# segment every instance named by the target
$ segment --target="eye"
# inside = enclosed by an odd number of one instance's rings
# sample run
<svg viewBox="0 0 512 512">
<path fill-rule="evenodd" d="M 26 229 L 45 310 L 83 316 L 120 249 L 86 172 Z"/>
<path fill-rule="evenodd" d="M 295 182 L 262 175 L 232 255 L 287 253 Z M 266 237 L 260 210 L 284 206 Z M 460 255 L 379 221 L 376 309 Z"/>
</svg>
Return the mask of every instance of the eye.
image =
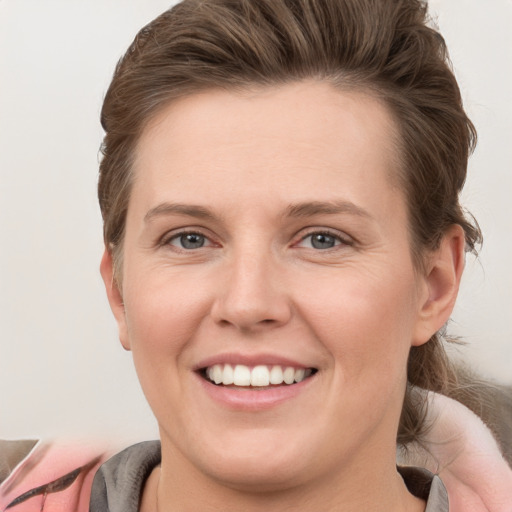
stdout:
<svg viewBox="0 0 512 512">
<path fill-rule="evenodd" d="M 191 232 L 186 233 L 182 233 L 175 235 L 167 241 L 168 244 L 179 248 L 188 250 L 199 249 L 203 247 L 211 245 L 211 243 L 208 238 L 203 235 L 199 233 Z"/>
<path fill-rule="evenodd" d="M 311 248 L 319 250 L 323 250 L 330 249 L 342 244 L 349 245 L 349 243 L 344 240 L 339 236 L 332 233 L 326 232 L 314 232 L 310 233 L 301 239 L 298 245 L 300 247 L 304 247 Z"/>
</svg>

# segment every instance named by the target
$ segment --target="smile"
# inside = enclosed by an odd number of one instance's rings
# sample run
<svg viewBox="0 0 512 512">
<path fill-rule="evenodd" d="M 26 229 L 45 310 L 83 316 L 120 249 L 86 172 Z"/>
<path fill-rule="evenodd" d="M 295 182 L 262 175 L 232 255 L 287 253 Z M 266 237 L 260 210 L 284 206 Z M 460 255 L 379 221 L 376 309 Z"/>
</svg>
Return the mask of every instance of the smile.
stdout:
<svg viewBox="0 0 512 512">
<path fill-rule="evenodd" d="M 217 385 L 227 386 L 254 387 L 262 388 L 281 385 L 292 385 L 301 382 L 316 373 L 316 369 L 310 368 L 296 368 L 291 366 L 271 365 L 259 365 L 252 367 L 240 364 L 235 365 L 227 364 L 214 364 L 203 369 L 201 373 L 204 378 Z"/>
</svg>

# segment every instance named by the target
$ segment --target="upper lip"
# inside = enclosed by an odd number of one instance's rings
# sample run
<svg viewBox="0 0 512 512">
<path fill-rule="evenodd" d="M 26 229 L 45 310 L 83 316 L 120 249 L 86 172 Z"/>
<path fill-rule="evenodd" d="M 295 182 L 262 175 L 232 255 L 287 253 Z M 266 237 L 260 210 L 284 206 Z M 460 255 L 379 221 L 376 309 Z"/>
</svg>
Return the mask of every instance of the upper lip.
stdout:
<svg viewBox="0 0 512 512">
<path fill-rule="evenodd" d="M 252 355 L 236 353 L 225 353 L 216 355 L 203 359 L 192 368 L 196 371 L 218 364 L 244 365 L 247 366 L 252 367 L 260 365 L 277 365 L 285 367 L 304 368 L 315 368 L 312 365 L 303 363 L 285 356 L 273 354 L 252 354 Z"/>
</svg>

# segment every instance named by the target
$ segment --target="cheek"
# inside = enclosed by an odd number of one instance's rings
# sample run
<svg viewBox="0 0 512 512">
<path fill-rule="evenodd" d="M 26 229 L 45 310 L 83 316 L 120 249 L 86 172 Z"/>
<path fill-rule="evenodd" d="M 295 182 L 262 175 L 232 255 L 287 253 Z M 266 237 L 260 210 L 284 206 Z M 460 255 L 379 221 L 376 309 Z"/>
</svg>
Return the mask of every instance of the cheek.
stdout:
<svg viewBox="0 0 512 512">
<path fill-rule="evenodd" d="M 372 368 L 380 367 L 386 375 L 390 370 L 403 372 L 410 347 L 416 316 L 416 303 L 415 282 L 413 272 L 408 270 L 381 272 L 380 276 L 376 271 L 354 271 L 354 269 L 340 269 L 335 279 L 316 280 L 314 286 L 309 287 L 310 293 L 304 295 L 301 310 L 314 330 L 316 337 L 322 341 L 344 373 L 360 374 Z"/>
<path fill-rule="evenodd" d="M 151 372 L 165 371 L 173 360 L 178 362 L 188 344 L 192 342 L 199 327 L 208 310 L 209 299 L 204 288 L 191 286 L 177 275 L 148 272 L 130 281 L 131 285 L 124 293 L 127 330 L 131 348 L 138 372 L 144 371 L 146 364 Z"/>
<path fill-rule="evenodd" d="M 127 328 L 135 369 L 145 396 L 159 423 L 174 424 L 176 420 L 172 412 L 181 410 L 184 392 L 184 373 L 188 371 L 187 358 L 188 348 L 193 342 L 208 308 L 206 299 L 196 288 L 189 289 L 179 278 L 167 279 L 160 273 L 157 279 L 147 273 L 136 285 L 125 290 L 125 304 Z M 135 279 L 129 283 L 137 283 Z"/>
</svg>

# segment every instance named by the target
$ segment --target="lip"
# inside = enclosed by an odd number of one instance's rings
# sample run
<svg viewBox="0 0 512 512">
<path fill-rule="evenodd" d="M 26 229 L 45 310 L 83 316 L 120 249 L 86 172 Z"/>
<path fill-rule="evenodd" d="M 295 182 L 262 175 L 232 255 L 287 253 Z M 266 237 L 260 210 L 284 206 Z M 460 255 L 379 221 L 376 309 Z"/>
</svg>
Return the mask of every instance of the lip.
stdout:
<svg viewBox="0 0 512 512">
<path fill-rule="evenodd" d="M 289 385 L 282 385 L 261 389 L 252 389 L 249 387 L 232 387 L 216 385 L 202 377 L 199 373 L 195 372 L 195 376 L 204 392 L 215 402 L 220 405 L 229 409 L 241 411 L 250 411 L 254 412 L 270 409 L 295 398 L 306 391 L 309 386 L 316 380 L 316 373 L 301 382 Z"/>
<path fill-rule="evenodd" d="M 252 354 L 236 352 L 226 352 L 207 357 L 193 366 L 193 371 L 202 391 L 215 403 L 230 410 L 256 412 L 270 409 L 295 398 L 305 392 L 316 379 L 318 373 L 315 373 L 301 382 L 289 385 L 270 386 L 266 388 L 255 389 L 250 387 L 241 387 L 219 386 L 204 378 L 200 373 L 206 368 L 218 364 L 230 364 L 234 366 L 238 364 L 253 367 L 260 365 L 279 365 L 283 367 L 292 367 L 298 369 L 304 369 L 313 368 L 318 370 L 317 366 L 299 361 L 280 354 L 264 353 Z"/>
</svg>

